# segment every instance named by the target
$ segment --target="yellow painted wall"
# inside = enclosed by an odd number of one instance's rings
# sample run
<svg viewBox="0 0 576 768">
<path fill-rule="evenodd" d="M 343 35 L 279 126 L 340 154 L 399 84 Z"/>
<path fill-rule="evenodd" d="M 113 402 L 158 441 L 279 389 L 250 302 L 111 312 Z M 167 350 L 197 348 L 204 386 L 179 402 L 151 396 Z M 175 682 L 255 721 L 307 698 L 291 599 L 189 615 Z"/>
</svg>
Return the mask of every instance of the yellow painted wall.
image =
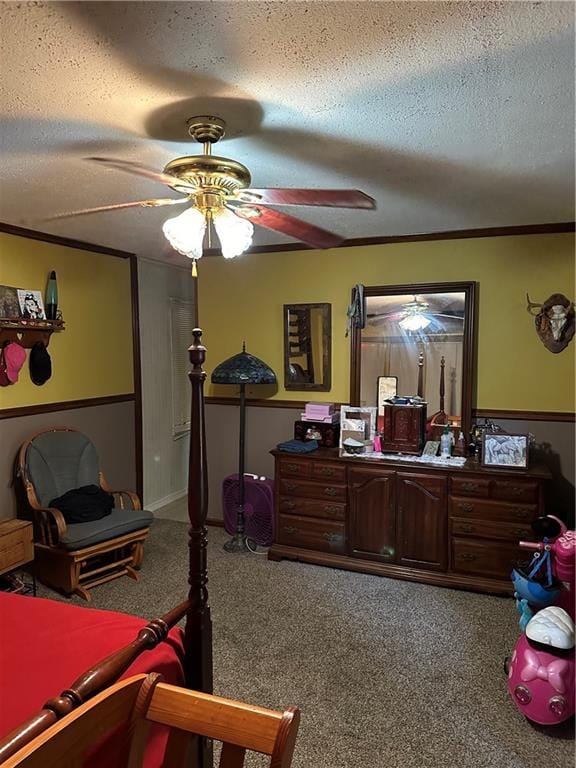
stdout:
<svg viewBox="0 0 576 768">
<path fill-rule="evenodd" d="M 48 350 L 52 360 L 52 378 L 42 386 L 35 386 L 30 379 L 27 360 L 15 385 L 0 388 L 0 409 L 130 393 L 134 392 L 133 374 L 130 260 L 0 233 L 0 284 L 40 290 L 44 296 L 47 276 L 53 268 L 57 273 L 59 304 L 66 326 L 65 331 L 52 334 Z"/>
<path fill-rule="evenodd" d="M 574 236 L 570 234 L 551 234 L 420 242 L 333 249 L 328 251 L 303 251 L 263 254 L 248 254 L 231 261 L 220 258 L 204 258 L 199 265 L 199 322 L 204 332 L 208 374 L 219 362 L 241 350 L 242 341 L 246 340 L 247 350 L 266 361 L 275 371 L 280 382 L 275 399 L 349 401 L 349 339 L 345 338 L 347 304 L 353 284 L 378 285 L 450 281 L 475 281 L 479 282 L 477 407 L 484 409 L 557 411 L 574 411 L 574 385 L 575 341 L 559 355 L 548 352 L 536 335 L 533 318 L 526 311 L 526 291 L 533 301 L 542 302 L 556 291 L 574 299 Z M 286 392 L 283 388 L 283 303 L 328 302 L 332 304 L 333 356 L 332 391 L 327 393 Z M 207 384 L 208 395 L 232 395 L 232 388 Z M 248 393 L 255 397 L 263 396 L 256 386 Z"/>
</svg>

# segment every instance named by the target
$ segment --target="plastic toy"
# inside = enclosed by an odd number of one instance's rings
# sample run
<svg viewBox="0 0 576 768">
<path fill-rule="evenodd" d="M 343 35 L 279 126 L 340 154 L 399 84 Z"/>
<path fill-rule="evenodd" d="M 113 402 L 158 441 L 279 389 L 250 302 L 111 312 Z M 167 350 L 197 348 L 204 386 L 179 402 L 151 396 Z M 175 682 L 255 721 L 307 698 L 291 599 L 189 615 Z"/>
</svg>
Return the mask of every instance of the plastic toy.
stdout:
<svg viewBox="0 0 576 768">
<path fill-rule="evenodd" d="M 576 532 L 568 531 L 562 522 L 551 515 L 534 522 L 533 529 L 540 542 L 519 542 L 522 547 L 536 550 L 528 568 L 515 568 L 512 574 L 520 626 L 523 633 L 517 641 L 511 657 L 506 663 L 509 693 L 516 706 L 529 720 L 542 725 L 558 724 L 570 718 L 575 713 L 575 644 L 574 611 L 576 543 Z"/>
</svg>

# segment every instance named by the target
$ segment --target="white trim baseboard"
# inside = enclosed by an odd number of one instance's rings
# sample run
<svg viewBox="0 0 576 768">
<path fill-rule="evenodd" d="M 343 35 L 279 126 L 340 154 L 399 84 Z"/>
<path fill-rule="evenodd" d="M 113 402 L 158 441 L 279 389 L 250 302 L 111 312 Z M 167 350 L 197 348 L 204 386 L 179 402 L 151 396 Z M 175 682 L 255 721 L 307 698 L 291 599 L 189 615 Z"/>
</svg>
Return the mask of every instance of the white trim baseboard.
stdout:
<svg viewBox="0 0 576 768">
<path fill-rule="evenodd" d="M 178 501 L 183 498 L 187 495 L 186 489 L 184 489 L 179 491 L 171 493 L 165 497 L 158 500 L 144 505 L 148 511 L 155 512 L 165 507 L 174 502 Z"/>
</svg>

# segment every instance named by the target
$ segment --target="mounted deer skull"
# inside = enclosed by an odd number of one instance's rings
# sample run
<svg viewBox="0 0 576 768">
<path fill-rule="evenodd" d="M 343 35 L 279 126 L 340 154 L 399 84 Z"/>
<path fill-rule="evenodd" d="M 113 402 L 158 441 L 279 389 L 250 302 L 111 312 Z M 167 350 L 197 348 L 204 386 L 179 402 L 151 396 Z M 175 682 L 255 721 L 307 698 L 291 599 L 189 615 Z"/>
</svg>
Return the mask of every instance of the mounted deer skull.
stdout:
<svg viewBox="0 0 576 768">
<path fill-rule="evenodd" d="M 527 293 L 527 311 L 535 317 L 535 324 L 538 335 L 548 350 L 554 353 L 559 353 L 565 348 L 573 337 L 575 332 L 575 320 L 574 303 L 569 301 L 563 294 L 553 294 L 543 303 L 532 303 Z"/>
</svg>

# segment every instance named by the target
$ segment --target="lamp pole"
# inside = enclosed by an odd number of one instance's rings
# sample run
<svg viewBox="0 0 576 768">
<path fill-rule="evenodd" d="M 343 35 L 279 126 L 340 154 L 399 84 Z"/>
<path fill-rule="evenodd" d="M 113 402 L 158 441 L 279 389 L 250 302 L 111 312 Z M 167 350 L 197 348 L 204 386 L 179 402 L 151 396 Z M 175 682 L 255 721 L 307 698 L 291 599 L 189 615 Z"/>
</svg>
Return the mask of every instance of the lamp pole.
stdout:
<svg viewBox="0 0 576 768">
<path fill-rule="evenodd" d="M 237 517 L 236 532 L 232 538 L 222 546 L 226 552 L 235 552 L 248 551 L 248 547 L 246 543 L 245 528 L 244 506 L 245 502 L 245 481 L 244 477 L 245 459 L 245 425 L 246 421 L 245 414 L 245 384 L 240 384 L 240 405 L 239 450 L 239 468 L 238 472 L 239 492 L 237 512 Z"/>
</svg>

